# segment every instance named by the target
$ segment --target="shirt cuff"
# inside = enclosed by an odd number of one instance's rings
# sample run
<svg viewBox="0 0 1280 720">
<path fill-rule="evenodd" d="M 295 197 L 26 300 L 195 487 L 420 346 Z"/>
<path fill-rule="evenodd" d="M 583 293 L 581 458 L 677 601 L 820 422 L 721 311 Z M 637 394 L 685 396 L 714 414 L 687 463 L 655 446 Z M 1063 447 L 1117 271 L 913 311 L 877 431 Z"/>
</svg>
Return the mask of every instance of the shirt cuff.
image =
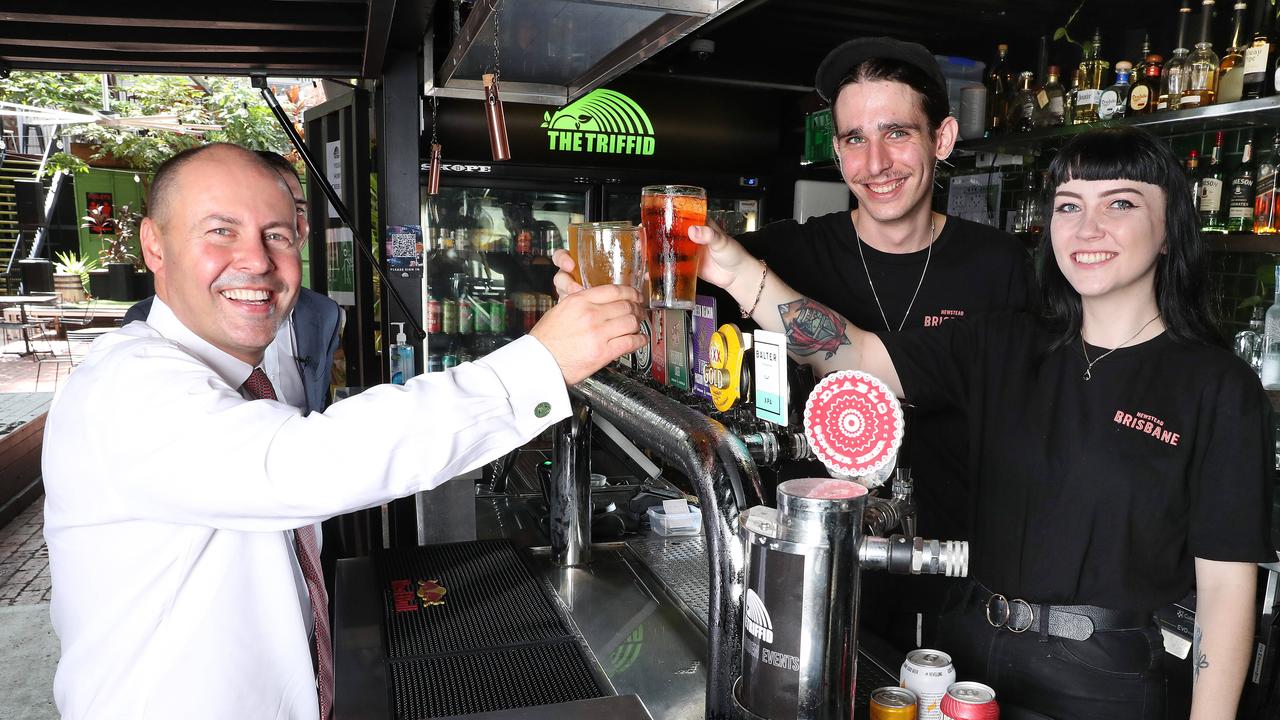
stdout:
<svg viewBox="0 0 1280 720">
<path fill-rule="evenodd" d="M 492 370 L 506 389 L 518 430 L 521 434 L 536 435 L 546 428 L 568 417 L 571 412 L 569 397 L 563 375 L 554 357 L 538 339 L 530 335 L 526 335 L 476 361 Z"/>
</svg>

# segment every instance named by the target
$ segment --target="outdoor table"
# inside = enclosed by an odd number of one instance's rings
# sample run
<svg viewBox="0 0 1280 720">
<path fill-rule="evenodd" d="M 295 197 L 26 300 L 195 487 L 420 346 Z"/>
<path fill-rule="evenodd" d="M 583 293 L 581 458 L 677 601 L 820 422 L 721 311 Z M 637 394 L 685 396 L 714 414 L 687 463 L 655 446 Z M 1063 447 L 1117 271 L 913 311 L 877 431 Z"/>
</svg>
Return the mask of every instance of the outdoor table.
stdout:
<svg viewBox="0 0 1280 720">
<path fill-rule="evenodd" d="M 59 298 L 55 293 L 50 295 L 0 295 L 0 307 L 11 305 L 18 306 L 20 317 L 20 328 L 24 342 L 24 351 L 19 355 L 24 357 L 33 354 L 30 342 L 30 325 L 26 311 L 26 305 L 48 305 L 58 302 Z"/>
</svg>

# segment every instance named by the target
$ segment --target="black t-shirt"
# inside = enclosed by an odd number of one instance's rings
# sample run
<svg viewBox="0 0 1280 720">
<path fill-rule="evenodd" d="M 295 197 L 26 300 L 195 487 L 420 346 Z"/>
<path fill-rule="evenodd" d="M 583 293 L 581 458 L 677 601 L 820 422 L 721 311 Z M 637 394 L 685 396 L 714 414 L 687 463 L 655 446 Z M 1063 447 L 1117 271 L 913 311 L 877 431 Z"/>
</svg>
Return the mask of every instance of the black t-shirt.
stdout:
<svg viewBox="0 0 1280 720">
<path fill-rule="evenodd" d="M 1252 370 L 1225 349 L 1173 340 L 1167 334 L 1131 347 L 1122 347 L 1093 365 L 1091 381 L 1082 380 L 1086 365 L 1079 341 L 1045 354 L 1052 338 L 1040 321 L 1030 314 L 999 313 L 923 331 L 882 335 L 909 401 L 923 407 L 962 408 L 969 422 L 969 468 L 978 510 L 971 547 L 971 574 L 994 591 L 1035 602 L 1090 604 L 1145 611 L 1182 598 L 1194 586 L 1194 558 L 1242 562 L 1275 561 L 1269 538 L 1270 497 L 1274 462 L 1269 402 Z M 1098 359 L 1107 349 L 1089 346 L 1089 357 Z"/>
<path fill-rule="evenodd" d="M 811 218 L 803 224 L 790 220 L 777 222 L 739 238 L 747 249 L 767 262 L 771 271 L 797 291 L 833 309 L 864 330 L 883 331 L 886 326 L 877 304 L 877 297 L 892 330 L 897 331 L 911 305 L 903 328 L 937 327 L 947 320 L 1000 310 L 1023 310 L 1029 306 L 1029 256 L 1015 238 L 994 228 L 949 216 L 930 250 L 903 254 L 883 253 L 860 242 L 848 210 Z M 942 539 L 969 539 L 968 494 L 965 484 L 966 434 L 962 414 L 955 409 L 914 413 L 909 430 L 910 455 L 921 534 Z M 868 285 L 868 271 L 875 285 Z"/>
</svg>

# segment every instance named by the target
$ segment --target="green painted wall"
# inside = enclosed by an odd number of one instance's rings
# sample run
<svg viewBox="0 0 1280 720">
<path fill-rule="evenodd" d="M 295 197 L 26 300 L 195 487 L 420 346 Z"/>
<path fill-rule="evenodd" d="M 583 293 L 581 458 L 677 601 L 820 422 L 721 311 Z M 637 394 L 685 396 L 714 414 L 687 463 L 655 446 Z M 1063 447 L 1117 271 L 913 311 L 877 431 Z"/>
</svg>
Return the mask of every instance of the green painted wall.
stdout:
<svg viewBox="0 0 1280 720">
<path fill-rule="evenodd" d="M 91 168 L 88 173 L 74 175 L 75 198 L 78 221 L 87 214 L 87 193 L 111 193 L 115 217 L 119 217 L 119 207 L 128 204 L 132 210 L 141 210 L 145 186 L 150 180 L 150 174 L 140 174 L 132 171 Z M 100 236 L 92 234 L 86 229 L 80 227 L 79 232 L 81 257 L 96 259 L 101 248 Z M 133 247 L 134 254 L 141 258 L 140 250 L 135 236 Z"/>
</svg>

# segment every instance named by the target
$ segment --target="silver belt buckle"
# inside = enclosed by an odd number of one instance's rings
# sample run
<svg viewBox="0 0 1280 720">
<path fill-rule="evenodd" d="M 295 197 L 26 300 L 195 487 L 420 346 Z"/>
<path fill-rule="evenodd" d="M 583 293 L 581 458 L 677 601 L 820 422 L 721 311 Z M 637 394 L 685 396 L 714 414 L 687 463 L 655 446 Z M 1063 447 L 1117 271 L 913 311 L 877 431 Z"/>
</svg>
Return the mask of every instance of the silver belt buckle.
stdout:
<svg viewBox="0 0 1280 720">
<path fill-rule="evenodd" d="M 1018 628 L 1006 623 L 1006 627 L 1013 633 L 1021 633 L 1025 632 L 1035 625 L 1035 609 L 1028 602 L 1022 599 L 1015 599 L 1010 602 L 1009 620 L 1012 619 L 1012 606 L 1020 603 L 1027 608 L 1029 619 L 1025 626 Z"/>
</svg>

